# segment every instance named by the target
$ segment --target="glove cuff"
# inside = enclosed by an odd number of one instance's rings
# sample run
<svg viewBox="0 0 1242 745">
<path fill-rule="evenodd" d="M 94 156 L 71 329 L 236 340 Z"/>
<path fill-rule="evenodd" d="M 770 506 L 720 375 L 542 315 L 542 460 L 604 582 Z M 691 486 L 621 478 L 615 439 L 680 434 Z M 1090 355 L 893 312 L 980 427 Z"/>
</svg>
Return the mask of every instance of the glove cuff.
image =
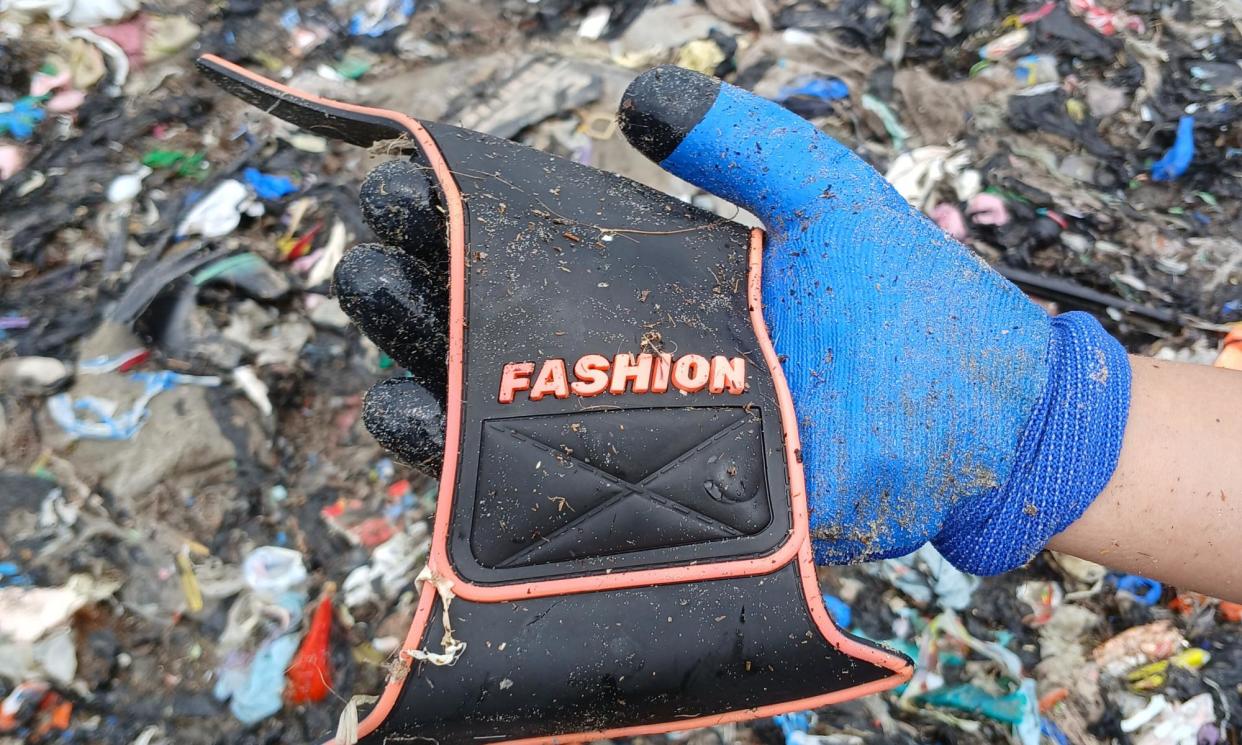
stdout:
<svg viewBox="0 0 1242 745">
<path fill-rule="evenodd" d="M 944 528 L 932 543 L 959 569 L 979 575 L 999 574 L 1027 563 L 1049 540 L 1079 518 L 1106 485 L 1116 468 L 1129 409 L 1131 370 L 1125 350 L 1090 314 L 1072 311 L 1053 319 L 1048 361 L 1049 380 L 1020 438 L 1008 482 L 976 499 L 958 504 L 948 513 Z"/>
</svg>

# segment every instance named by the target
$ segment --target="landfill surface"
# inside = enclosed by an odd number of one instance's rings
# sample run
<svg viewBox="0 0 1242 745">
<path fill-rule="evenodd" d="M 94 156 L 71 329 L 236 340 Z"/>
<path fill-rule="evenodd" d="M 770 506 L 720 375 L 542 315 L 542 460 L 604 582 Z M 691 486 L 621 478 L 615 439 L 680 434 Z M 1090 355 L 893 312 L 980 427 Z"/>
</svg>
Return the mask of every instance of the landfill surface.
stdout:
<svg viewBox="0 0 1242 745">
<path fill-rule="evenodd" d="M 348 322 L 331 290 L 332 270 L 348 246 L 374 240 L 355 201 L 361 179 L 389 155 L 322 139 L 225 96 L 192 67 L 208 51 L 310 93 L 479 129 L 630 177 L 736 220 L 753 218 L 648 164 L 618 134 L 614 113 L 623 88 L 643 68 L 670 62 L 715 75 L 789 107 L 866 158 L 912 202 L 1050 309 L 1092 311 L 1135 353 L 1210 364 L 1231 324 L 1242 320 L 1242 127 L 1242 3 L 1237 0 L 944 0 L 704 0 L 700 2 L 541 0 L 219 0 L 0 0 L 0 621 L 0 743 L 297 743 L 350 738 L 350 724 L 382 687 L 410 620 L 435 506 L 436 476 L 394 462 L 361 426 L 362 395 L 374 382 L 403 373 Z M 960 574 L 928 547 L 905 559 L 819 571 L 826 604 L 839 625 L 903 651 L 916 661 L 915 678 L 900 690 L 816 711 L 637 740 L 723 743 L 1237 743 L 1242 715 L 1242 607 L 1046 552 L 1022 570 L 985 580 Z"/>
</svg>

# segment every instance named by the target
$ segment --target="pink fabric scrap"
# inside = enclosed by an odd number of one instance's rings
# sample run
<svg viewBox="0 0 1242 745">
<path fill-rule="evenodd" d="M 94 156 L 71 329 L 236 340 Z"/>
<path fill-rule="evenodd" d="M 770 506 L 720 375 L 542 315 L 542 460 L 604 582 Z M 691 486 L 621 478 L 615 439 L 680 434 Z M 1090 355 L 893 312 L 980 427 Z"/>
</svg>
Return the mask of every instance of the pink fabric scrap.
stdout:
<svg viewBox="0 0 1242 745">
<path fill-rule="evenodd" d="M 1008 223 L 1010 218 L 1005 202 L 1001 197 L 988 193 L 980 193 L 971 198 L 968 203 L 966 213 L 974 223 L 979 225 L 1002 226 Z"/>
<path fill-rule="evenodd" d="M 70 84 L 72 78 L 70 70 L 65 70 L 52 75 L 40 72 L 38 72 L 31 78 L 30 89 L 31 96 L 41 96 Z"/>
<path fill-rule="evenodd" d="M 1141 18 L 1130 14 L 1122 10 L 1115 11 L 1098 5 L 1095 0 L 1069 0 L 1069 7 L 1072 13 L 1082 16 L 1084 21 L 1105 36 L 1114 36 L 1119 29 L 1125 29 L 1135 32 L 1141 33 L 1145 32 L 1145 25 Z"/>
<path fill-rule="evenodd" d="M 126 22 L 93 28 L 93 32 L 114 42 L 119 46 L 129 59 L 132 65 L 139 68 L 144 62 L 144 43 L 147 31 L 147 20 L 145 16 L 140 15 Z"/>
<path fill-rule="evenodd" d="M 21 148 L 15 145 L 0 145 L 0 181 L 7 180 L 21 171 L 24 167 L 24 154 Z"/>
<path fill-rule="evenodd" d="M 930 213 L 930 217 L 949 235 L 958 240 L 963 240 L 968 233 L 964 218 L 960 210 L 955 206 L 945 201 L 936 205 Z"/>
</svg>

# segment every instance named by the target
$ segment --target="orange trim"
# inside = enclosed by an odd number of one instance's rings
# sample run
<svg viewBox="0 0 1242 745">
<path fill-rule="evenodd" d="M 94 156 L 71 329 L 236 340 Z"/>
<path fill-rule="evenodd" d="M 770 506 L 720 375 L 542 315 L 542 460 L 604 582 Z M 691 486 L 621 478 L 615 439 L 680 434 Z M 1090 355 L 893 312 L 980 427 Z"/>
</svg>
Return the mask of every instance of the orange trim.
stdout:
<svg viewBox="0 0 1242 745">
<path fill-rule="evenodd" d="M 1242 370 L 1242 327 L 1233 327 L 1224 339 L 1222 348 L 1214 364 L 1215 367 L 1237 370 Z"/>
<path fill-rule="evenodd" d="M 465 314 L 465 221 L 463 201 L 452 174 L 432 137 L 416 120 L 396 112 L 328 100 L 288 88 L 213 55 L 204 55 L 204 61 L 289 97 L 308 101 L 323 107 L 385 119 L 412 135 L 432 168 L 444 194 L 449 213 L 448 230 L 450 296 L 447 410 L 444 463 L 428 568 L 437 579 L 450 579 L 454 593 L 465 600 L 488 602 L 754 575 L 772 572 L 797 559 L 807 607 L 819 631 L 832 646 L 846 654 L 892 671 L 893 675 L 865 685 L 805 699 L 691 719 L 594 732 L 506 741 L 513 744 L 564 743 L 700 727 L 827 705 L 893 688 L 911 677 L 912 669 L 901 657 L 864 644 L 843 634 L 833 623 L 822 603 L 816 581 L 809 534 L 807 506 L 795 409 L 762 315 L 761 278 L 763 232 L 752 230 L 748 260 L 748 308 L 753 328 L 771 373 L 782 420 L 793 524 L 789 538 L 772 555 L 753 559 L 528 583 L 503 587 L 477 586 L 463 581 L 453 571 L 447 555 L 447 540 L 456 475 L 461 424 Z M 402 648 L 402 658 L 420 647 L 438 591 L 430 583 L 422 588 L 416 612 Z M 391 712 L 403 688 L 406 676 L 389 680 L 379 701 L 358 727 L 360 739 L 375 731 Z"/>
</svg>

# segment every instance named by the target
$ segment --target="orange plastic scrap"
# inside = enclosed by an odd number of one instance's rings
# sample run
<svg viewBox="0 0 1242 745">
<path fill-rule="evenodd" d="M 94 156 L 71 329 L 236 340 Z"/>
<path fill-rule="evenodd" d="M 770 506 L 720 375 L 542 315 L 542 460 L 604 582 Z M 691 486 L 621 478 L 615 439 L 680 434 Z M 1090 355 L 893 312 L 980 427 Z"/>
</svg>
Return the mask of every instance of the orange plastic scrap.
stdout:
<svg viewBox="0 0 1242 745">
<path fill-rule="evenodd" d="M 1242 604 L 1226 601 L 1221 601 L 1218 606 L 1218 609 L 1224 619 L 1230 622 L 1235 623 L 1242 622 Z"/>
<path fill-rule="evenodd" d="M 74 705 L 53 691 L 48 693 L 40 703 L 37 718 L 37 723 L 31 733 L 33 739 L 38 741 L 54 731 L 63 731 L 69 728 Z"/>
<path fill-rule="evenodd" d="M 1052 690 L 1040 697 L 1038 703 L 1040 712 L 1046 714 L 1057 705 L 1069 697 L 1070 693 L 1069 689 L 1065 687 L 1059 687 Z"/>
<path fill-rule="evenodd" d="M 1236 370 L 1242 370 L 1242 326 L 1235 326 L 1226 336 L 1221 350 L 1213 366 Z"/>
<path fill-rule="evenodd" d="M 1189 591 L 1181 591 L 1174 599 L 1170 601 L 1168 607 L 1172 610 L 1184 616 L 1188 616 L 1193 614 L 1213 602 L 1209 597 L 1200 593 Z"/>
<path fill-rule="evenodd" d="M 14 689 L 0 704 L 0 733 L 6 733 L 14 731 L 27 720 L 49 695 L 50 687 L 47 683 L 39 681 L 28 681 L 19 684 Z"/>
<path fill-rule="evenodd" d="M 309 630 L 287 672 L 287 683 L 284 694 L 288 703 L 297 704 L 320 702 L 327 696 L 332 684 L 329 649 L 330 634 L 333 617 L 332 597 L 335 588 L 329 585 L 313 615 Z"/>
</svg>

